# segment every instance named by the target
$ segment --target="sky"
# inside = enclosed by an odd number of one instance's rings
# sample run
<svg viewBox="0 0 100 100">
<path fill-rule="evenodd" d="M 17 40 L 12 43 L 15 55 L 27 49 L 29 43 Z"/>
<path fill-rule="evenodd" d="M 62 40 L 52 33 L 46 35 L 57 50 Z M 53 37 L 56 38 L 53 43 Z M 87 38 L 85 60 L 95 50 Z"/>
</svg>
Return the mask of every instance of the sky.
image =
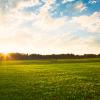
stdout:
<svg viewBox="0 0 100 100">
<path fill-rule="evenodd" d="M 0 52 L 6 53 L 9 52 L 31 53 L 44 54 L 59 54 L 63 53 L 63 54 L 67 53 L 82 54 L 91 54 L 91 53 L 95 54 L 99 54 L 100 52 L 100 0 L 0 0 Z"/>
</svg>

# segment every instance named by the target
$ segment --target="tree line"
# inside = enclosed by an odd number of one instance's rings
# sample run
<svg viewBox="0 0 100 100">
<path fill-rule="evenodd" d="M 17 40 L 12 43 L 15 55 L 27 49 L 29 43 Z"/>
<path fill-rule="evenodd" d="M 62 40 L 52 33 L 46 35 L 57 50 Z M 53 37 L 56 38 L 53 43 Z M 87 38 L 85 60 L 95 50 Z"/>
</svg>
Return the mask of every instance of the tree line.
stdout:
<svg viewBox="0 0 100 100">
<path fill-rule="evenodd" d="M 96 55 L 97 54 L 86 54 L 82 55 L 68 54 L 57 54 L 47 55 L 35 54 L 31 54 L 17 53 L 9 53 L 5 55 L 6 54 L 0 53 L 0 60 L 33 60 L 37 59 L 35 60 L 40 59 L 75 59 L 88 58 L 100 58 L 100 54 Z"/>
</svg>

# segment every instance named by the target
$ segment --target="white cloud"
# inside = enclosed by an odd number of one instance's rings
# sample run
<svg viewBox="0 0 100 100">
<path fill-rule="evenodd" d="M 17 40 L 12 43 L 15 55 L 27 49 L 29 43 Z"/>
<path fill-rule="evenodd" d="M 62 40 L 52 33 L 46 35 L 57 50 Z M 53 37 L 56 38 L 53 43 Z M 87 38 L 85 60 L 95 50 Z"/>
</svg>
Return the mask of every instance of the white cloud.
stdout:
<svg viewBox="0 0 100 100">
<path fill-rule="evenodd" d="M 87 7 L 82 3 L 77 4 L 75 5 L 75 9 L 80 11 L 81 12 L 87 9 Z"/>
<path fill-rule="evenodd" d="M 35 5 L 39 5 L 40 4 L 39 0 L 29 0 L 23 1 L 23 0 L 19 2 L 18 2 L 16 7 L 18 8 L 16 9 L 20 9 L 26 7 L 31 7 Z"/>
<path fill-rule="evenodd" d="M 63 0 L 62 2 L 63 4 L 69 2 L 76 1 L 74 0 Z"/>
<path fill-rule="evenodd" d="M 94 4 L 98 2 L 95 0 L 89 0 L 89 3 L 92 4 Z"/>
<path fill-rule="evenodd" d="M 93 13 L 93 14 L 89 16 L 85 15 L 77 17 L 74 17 L 74 20 L 77 22 L 75 23 L 79 23 L 79 26 L 80 24 L 82 28 L 87 30 L 88 32 L 99 33 L 100 33 L 100 13 L 98 12 L 97 12 Z"/>
<path fill-rule="evenodd" d="M 77 32 L 82 29 L 86 31 L 93 32 L 100 32 L 99 27 L 100 22 L 99 18 L 100 14 L 97 12 L 90 16 L 81 16 L 72 18 L 72 19 L 68 17 L 62 17 L 55 19 L 50 16 L 48 12 L 49 9 L 51 4 L 55 2 L 54 1 L 48 0 L 46 0 L 44 5 L 41 7 L 40 12 L 37 16 L 33 13 L 28 13 L 20 12 L 19 9 L 29 5 L 31 4 L 27 3 L 28 5 L 26 5 L 26 3 L 31 1 L 25 1 L 25 4 L 20 2 L 19 4 L 17 3 L 16 7 L 15 7 L 9 11 L 9 14 L 4 14 L 0 13 L 0 52 L 6 50 L 4 51 L 10 52 L 14 52 L 12 51 L 18 52 L 40 53 L 44 54 L 51 53 L 71 53 L 82 54 L 86 52 L 87 53 L 91 53 L 95 52 L 97 53 L 100 51 L 99 46 L 94 45 L 96 44 L 96 43 L 94 38 L 87 37 L 85 38 L 77 36 L 73 33 Z M 93 46 L 90 45 L 93 44 Z"/>
</svg>

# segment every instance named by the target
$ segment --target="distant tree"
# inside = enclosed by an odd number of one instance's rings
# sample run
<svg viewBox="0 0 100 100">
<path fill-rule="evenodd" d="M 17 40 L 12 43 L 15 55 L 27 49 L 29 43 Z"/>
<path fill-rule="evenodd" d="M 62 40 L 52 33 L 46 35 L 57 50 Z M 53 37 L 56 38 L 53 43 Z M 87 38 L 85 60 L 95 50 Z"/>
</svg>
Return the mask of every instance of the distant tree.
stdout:
<svg viewBox="0 0 100 100">
<path fill-rule="evenodd" d="M 6 55 L 5 55 L 1 53 L 0 54 L 0 60 L 27 60 L 40 59 L 74 59 L 87 58 L 100 58 L 100 54 L 96 55 L 97 54 L 87 54 L 81 55 L 67 54 L 59 54 L 45 55 L 36 54 L 32 54 L 28 55 L 30 54 L 18 53 L 9 53 Z"/>
</svg>

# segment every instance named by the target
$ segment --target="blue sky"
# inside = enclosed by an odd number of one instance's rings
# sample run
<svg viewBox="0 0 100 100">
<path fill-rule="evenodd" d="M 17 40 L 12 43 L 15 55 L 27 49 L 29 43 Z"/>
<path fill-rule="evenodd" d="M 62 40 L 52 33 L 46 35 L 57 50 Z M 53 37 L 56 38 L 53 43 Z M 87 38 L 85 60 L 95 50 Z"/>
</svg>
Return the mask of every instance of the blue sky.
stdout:
<svg viewBox="0 0 100 100">
<path fill-rule="evenodd" d="M 100 53 L 100 4 L 100 0 L 0 0 L 0 52 L 13 52 L 34 53 L 47 54 L 70 53 L 79 54 L 92 53 L 96 53 L 96 54 Z"/>
</svg>

